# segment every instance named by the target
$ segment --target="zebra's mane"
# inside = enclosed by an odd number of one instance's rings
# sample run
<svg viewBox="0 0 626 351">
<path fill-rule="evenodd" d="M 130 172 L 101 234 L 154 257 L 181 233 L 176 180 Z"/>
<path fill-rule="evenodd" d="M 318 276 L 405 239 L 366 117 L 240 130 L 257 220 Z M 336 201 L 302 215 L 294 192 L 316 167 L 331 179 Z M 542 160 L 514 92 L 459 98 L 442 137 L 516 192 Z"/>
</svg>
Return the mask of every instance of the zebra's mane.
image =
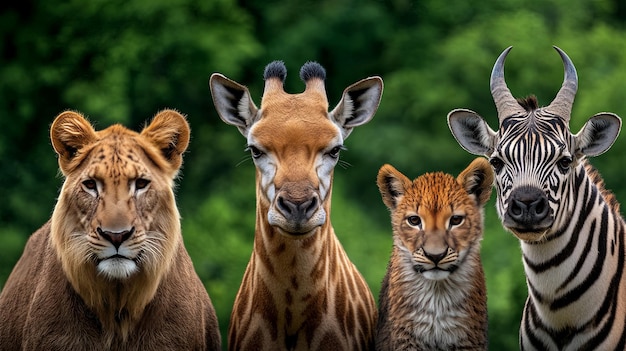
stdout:
<svg viewBox="0 0 626 351">
<path fill-rule="evenodd" d="M 520 98 L 516 99 L 519 105 L 523 108 L 528 112 L 531 112 L 537 109 L 538 109 L 538 103 L 537 99 L 535 95 L 531 95 L 524 98 Z"/>
<path fill-rule="evenodd" d="M 584 164 L 585 170 L 591 181 L 595 184 L 608 205 L 611 210 L 618 215 L 620 215 L 620 205 L 615 196 L 611 191 L 605 188 L 605 183 L 602 177 L 595 167 L 590 164 L 587 160 L 583 160 Z"/>
</svg>

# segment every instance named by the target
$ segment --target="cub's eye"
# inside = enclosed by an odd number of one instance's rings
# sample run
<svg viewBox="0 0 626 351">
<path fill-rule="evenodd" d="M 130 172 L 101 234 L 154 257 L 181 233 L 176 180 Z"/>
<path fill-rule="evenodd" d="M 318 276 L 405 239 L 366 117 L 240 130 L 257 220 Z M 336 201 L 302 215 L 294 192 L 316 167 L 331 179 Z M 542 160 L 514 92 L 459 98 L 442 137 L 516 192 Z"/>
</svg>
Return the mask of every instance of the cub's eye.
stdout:
<svg viewBox="0 0 626 351">
<path fill-rule="evenodd" d="M 329 151 L 328 154 L 330 157 L 334 158 L 338 158 L 340 153 L 340 151 L 344 149 L 344 147 L 340 145 L 341 146 L 336 146 Z"/>
<path fill-rule="evenodd" d="M 500 158 L 496 157 L 492 157 L 489 161 L 489 162 L 492 166 L 493 167 L 495 172 L 498 173 L 501 171 L 504 165 L 504 163 Z"/>
<path fill-rule="evenodd" d="M 149 185 L 151 181 L 147 179 L 141 178 L 139 178 L 135 180 L 135 188 L 136 190 L 140 190 L 145 188 Z"/>
<path fill-rule="evenodd" d="M 89 190 L 97 190 L 97 185 L 95 180 L 91 179 L 88 179 L 82 182 L 82 183 L 85 188 Z"/>
<path fill-rule="evenodd" d="M 408 216 L 406 220 L 409 225 L 416 227 L 420 227 L 422 223 L 421 218 L 418 216 Z"/>
<path fill-rule="evenodd" d="M 562 157 L 557 163 L 559 168 L 561 168 L 561 170 L 566 171 L 571 165 L 573 161 L 572 157 L 568 156 L 564 156 L 566 157 Z"/>
<path fill-rule="evenodd" d="M 449 222 L 450 227 L 460 225 L 464 220 L 464 216 L 460 215 L 454 215 L 450 217 Z"/>
<path fill-rule="evenodd" d="M 257 158 L 261 157 L 264 153 L 256 147 L 252 145 L 250 145 L 246 148 L 251 152 L 252 157 L 256 159 Z"/>
</svg>

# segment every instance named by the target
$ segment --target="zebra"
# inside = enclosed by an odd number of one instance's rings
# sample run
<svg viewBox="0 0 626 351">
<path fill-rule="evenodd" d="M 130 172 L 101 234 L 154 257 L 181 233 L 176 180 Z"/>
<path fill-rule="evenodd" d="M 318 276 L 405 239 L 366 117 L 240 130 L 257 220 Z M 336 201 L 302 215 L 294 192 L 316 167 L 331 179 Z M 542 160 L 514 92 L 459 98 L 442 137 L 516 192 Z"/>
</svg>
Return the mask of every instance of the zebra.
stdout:
<svg viewBox="0 0 626 351">
<path fill-rule="evenodd" d="M 592 116 L 577 134 L 572 134 L 569 128 L 571 109 L 578 85 L 576 69 L 565 52 L 554 46 L 561 57 L 565 70 L 562 86 L 553 101 L 546 107 L 539 107 L 535 95 L 518 100 L 513 97 L 504 80 L 504 61 L 511 48 L 504 49 L 493 67 L 490 82 L 491 92 L 498 112 L 499 128 L 496 132 L 475 112 L 465 109 L 455 109 L 448 114 L 448 125 L 455 139 L 469 153 L 486 156 L 494 169 L 498 214 L 503 226 L 520 240 L 528 294 L 521 321 L 519 339 L 521 350 L 624 350 L 626 346 L 626 316 L 625 223 L 614 195 L 606 188 L 598 171 L 586 159 L 602 154 L 612 146 L 621 129 L 621 120 L 616 114 L 604 112 Z"/>
</svg>

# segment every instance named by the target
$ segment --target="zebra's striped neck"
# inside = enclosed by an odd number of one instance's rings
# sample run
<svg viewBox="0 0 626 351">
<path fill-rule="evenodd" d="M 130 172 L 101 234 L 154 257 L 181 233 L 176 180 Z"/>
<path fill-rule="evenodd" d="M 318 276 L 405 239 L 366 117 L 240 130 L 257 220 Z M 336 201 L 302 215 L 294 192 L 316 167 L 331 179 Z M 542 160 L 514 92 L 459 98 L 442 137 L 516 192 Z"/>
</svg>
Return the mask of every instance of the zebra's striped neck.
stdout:
<svg viewBox="0 0 626 351">
<path fill-rule="evenodd" d="M 529 328 L 544 341 L 551 340 L 560 350 L 572 345 L 597 347 L 608 335 L 612 323 L 624 324 L 624 316 L 617 313 L 619 303 L 625 305 L 624 292 L 624 263 L 625 259 L 624 222 L 620 216 L 613 195 L 604 188 L 601 178 L 591 166 L 585 163 L 577 167 L 566 189 L 566 197 L 557 216 L 557 222 L 563 226 L 540 243 L 522 243 L 523 259 L 527 280 L 529 296 L 524 313 L 522 333 Z M 527 342 L 533 338 L 527 337 Z"/>
</svg>

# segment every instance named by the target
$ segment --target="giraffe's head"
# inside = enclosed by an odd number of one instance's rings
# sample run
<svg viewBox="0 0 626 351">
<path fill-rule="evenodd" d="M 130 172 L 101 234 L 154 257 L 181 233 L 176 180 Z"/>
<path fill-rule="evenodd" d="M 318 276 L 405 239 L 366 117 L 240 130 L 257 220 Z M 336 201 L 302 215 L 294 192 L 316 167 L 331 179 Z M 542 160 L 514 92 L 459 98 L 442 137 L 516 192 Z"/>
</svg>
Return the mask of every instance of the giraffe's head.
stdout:
<svg viewBox="0 0 626 351">
<path fill-rule="evenodd" d="M 521 240 L 532 242 L 544 240 L 566 225 L 573 203 L 566 197 L 572 194 L 578 168 L 586 157 L 599 155 L 608 150 L 618 136 L 621 126 L 621 119 L 613 113 L 599 113 L 590 118 L 577 134 L 570 133 L 569 123 L 572 106 L 578 84 L 577 73 L 569 57 L 559 48 L 555 47 L 564 64 L 565 75 L 562 87 L 551 104 L 540 108 L 535 97 L 515 100 L 504 80 L 504 60 L 512 47 L 508 47 L 497 60 L 491 74 L 491 91 L 498 111 L 499 129 L 494 132 L 476 112 L 464 109 L 453 110 L 448 116 L 448 123 L 453 135 L 462 147 L 471 153 L 488 157 L 496 175 L 495 182 L 497 193 L 497 209 L 503 225 Z"/>
<path fill-rule="evenodd" d="M 317 63 L 309 62 L 302 66 L 299 77 L 307 84 L 304 93 L 292 94 L 284 92 L 283 85 L 286 75 L 286 68 L 282 62 L 275 61 L 266 66 L 264 74 L 265 86 L 260 108 L 256 107 L 247 88 L 217 73 L 212 75 L 209 82 L 213 100 L 220 118 L 226 123 L 236 126 L 246 139 L 257 171 L 257 197 L 260 207 L 267 210 L 267 223 L 284 235 L 301 238 L 305 235 L 313 233 L 328 220 L 333 170 L 346 139 L 354 128 L 371 120 L 379 105 L 383 88 L 382 78 L 376 77 L 366 78 L 346 88 L 338 105 L 329 113 L 324 81 L 326 71 Z"/>
</svg>

